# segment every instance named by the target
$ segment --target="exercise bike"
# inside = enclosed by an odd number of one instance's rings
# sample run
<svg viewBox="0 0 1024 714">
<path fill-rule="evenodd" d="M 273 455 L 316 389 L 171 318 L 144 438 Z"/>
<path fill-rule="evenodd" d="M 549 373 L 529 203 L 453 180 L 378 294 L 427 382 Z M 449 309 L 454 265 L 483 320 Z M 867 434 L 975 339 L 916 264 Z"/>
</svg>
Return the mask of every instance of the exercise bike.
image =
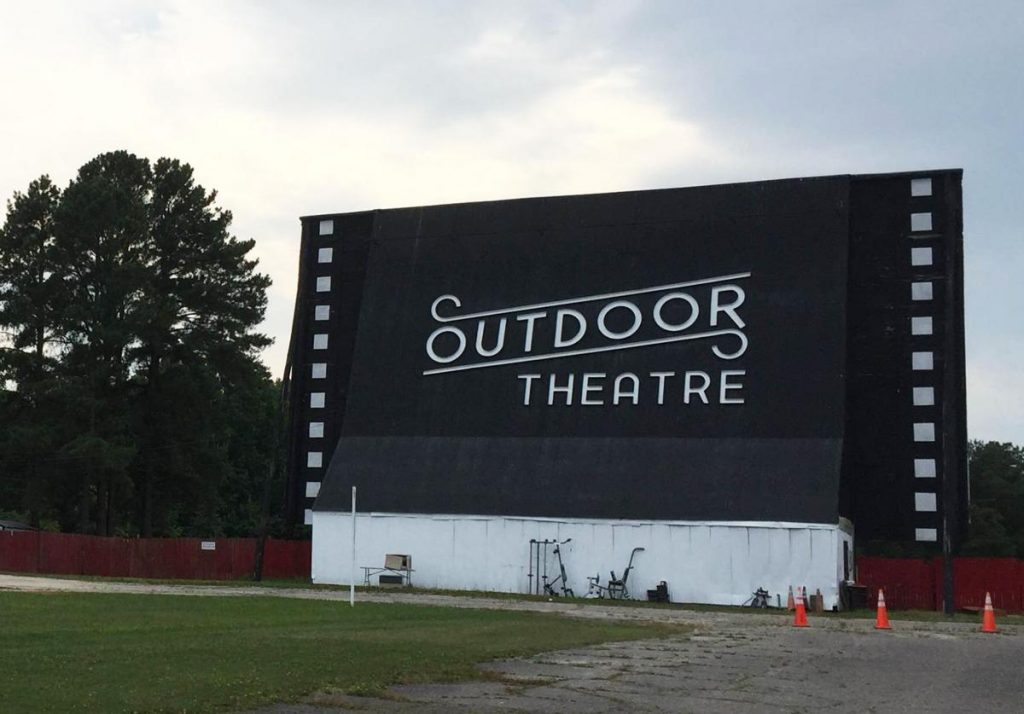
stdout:
<svg viewBox="0 0 1024 714">
<path fill-rule="evenodd" d="M 561 554 L 560 546 L 570 542 L 571 537 L 560 543 L 556 543 L 552 553 L 557 557 L 560 573 L 555 579 L 549 582 L 545 581 L 543 586 L 545 595 L 554 596 L 575 597 L 573 590 L 567 586 L 567 576 Z M 556 592 L 556 587 L 559 583 L 561 592 Z"/>
<path fill-rule="evenodd" d="M 637 553 L 646 550 L 642 547 L 637 547 L 632 550 L 628 565 L 623 574 L 621 579 L 617 578 L 615 571 L 610 571 L 610 578 L 606 587 L 600 584 L 600 574 L 587 578 L 589 584 L 587 598 L 602 598 L 626 600 L 630 598 L 627 583 L 629 575 L 633 567 L 633 562 Z"/>
</svg>

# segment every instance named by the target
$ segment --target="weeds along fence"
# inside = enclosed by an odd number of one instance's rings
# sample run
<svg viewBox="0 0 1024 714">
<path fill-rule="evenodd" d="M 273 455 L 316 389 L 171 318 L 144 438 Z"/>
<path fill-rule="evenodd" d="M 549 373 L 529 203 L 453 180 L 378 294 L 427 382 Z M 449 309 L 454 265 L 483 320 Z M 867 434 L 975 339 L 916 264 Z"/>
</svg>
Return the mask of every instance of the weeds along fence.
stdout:
<svg viewBox="0 0 1024 714">
<path fill-rule="evenodd" d="M 165 579 L 238 579 L 252 577 L 258 544 L 257 539 L 221 538 L 209 539 L 187 538 L 144 538 L 132 539 L 27 531 L 0 531 L 0 571 L 29 573 Z M 262 572 L 264 578 L 309 578 L 311 558 L 310 542 L 269 539 L 265 543 Z"/>
<path fill-rule="evenodd" d="M 879 588 L 884 589 L 887 607 L 891 609 L 916 609 L 941 610 L 943 602 L 943 561 L 941 557 L 929 559 L 907 559 L 859 556 L 857 560 L 857 581 L 869 587 L 869 602 L 873 603 L 873 597 Z M 1024 560 L 1009 558 L 959 557 L 954 559 L 954 602 L 956 608 L 979 608 L 983 606 L 986 592 L 990 592 L 995 608 L 1012 612 L 1024 612 Z"/>
</svg>

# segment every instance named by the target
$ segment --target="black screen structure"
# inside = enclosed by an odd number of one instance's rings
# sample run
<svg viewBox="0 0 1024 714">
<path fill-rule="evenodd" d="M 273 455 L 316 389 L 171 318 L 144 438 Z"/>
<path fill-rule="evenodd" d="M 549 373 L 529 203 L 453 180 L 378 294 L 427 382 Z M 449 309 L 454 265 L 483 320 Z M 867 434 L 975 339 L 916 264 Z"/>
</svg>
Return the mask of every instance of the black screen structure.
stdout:
<svg viewBox="0 0 1024 714">
<path fill-rule="evenodd" d="M 739 520 L 835 523 L 839 513 L 839 484 L 845 422 L 846 323 L 850 179 L 834 177 L 654 191 L 504 201 L 377 211 L 373 214 L 337 440 L 315 509 L 346 510 L 351 485 L 359 486 L 361 511 L 674 520 Z"/>
<path fill-rule="evenodd" d="M 965 528 L 968 499 L 964 362 L 962 171 L 957 169 L 787 180 L 697 188 L 486 202 L 304 217 L 299 284 L 285 383 L 288 395 L 289 518 L 295 523 L 304 509 L 346 510 L 351 484 L 360 486 L 361 506 L 376 511 L 569 517 L 835 522 L 836 514 L 853 519 L 859 539 L 916 540 L 955 548 Z"/>
</svg>

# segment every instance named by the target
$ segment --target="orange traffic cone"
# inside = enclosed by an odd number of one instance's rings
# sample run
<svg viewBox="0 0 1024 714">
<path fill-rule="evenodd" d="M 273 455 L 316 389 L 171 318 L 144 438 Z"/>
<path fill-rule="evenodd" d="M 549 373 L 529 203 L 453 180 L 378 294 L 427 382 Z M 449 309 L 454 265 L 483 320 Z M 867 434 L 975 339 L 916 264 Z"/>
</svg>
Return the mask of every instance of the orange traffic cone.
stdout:
<svg viewBox="0 0 1024 714">
<path fill-rule="evenodd" d="M 787 602 L 787 610 L 792 612 L 795 608 L 795 601 L 792 586 L 789 586 L 789 590 Z"/>
<path fill-rule="evenodd" d="M 981 631 L 987 633 L 993 633 L 997 632 L 995 618 L 995 614 L 992 603 L 991 597 L 989 592 L 986 592 L 983 614 L 983 618 Z"/>
<path fill-rule="evenodd" d="M 887 613 L 887 612 L 883 591 L 880 587 L 878 593 L 877 612 L 875 629 L 883 630 L 887 630 L 891 629 Z"/>
<path fill-rule="evenodd" d="M 806 614 L 805 599 L 804 593 L 802 589 L 798 587 L 795 603 L 795 616 L 793 626 L 796 627 L 809 627 Z"/>
</svg>

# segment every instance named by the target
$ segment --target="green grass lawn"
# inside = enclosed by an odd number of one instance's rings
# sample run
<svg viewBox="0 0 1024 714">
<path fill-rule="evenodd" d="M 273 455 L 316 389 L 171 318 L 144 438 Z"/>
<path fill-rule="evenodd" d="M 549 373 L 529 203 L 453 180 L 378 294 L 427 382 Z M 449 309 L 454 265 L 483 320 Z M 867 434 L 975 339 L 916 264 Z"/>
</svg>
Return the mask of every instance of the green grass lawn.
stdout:
<svg viewBox="0 0 1024 714">
<path fill-rule="evenodd" d="M 0 711 L 10 714 L 25 712 L 197 712 L 225 711 L 296 699 L 319 690 L 332 689 L 371 695 L 394 683 L 464 679 L 478 676 L 473 664 L 482 661 L 615 640 L 660 636 L 683 630 L 661 626 L 580 620 L 545 614 L 364 603 L 350 609 L 347 603 L 293 599 L 94 594 L 48 594 L 0 592 Z"/>
</svg>

